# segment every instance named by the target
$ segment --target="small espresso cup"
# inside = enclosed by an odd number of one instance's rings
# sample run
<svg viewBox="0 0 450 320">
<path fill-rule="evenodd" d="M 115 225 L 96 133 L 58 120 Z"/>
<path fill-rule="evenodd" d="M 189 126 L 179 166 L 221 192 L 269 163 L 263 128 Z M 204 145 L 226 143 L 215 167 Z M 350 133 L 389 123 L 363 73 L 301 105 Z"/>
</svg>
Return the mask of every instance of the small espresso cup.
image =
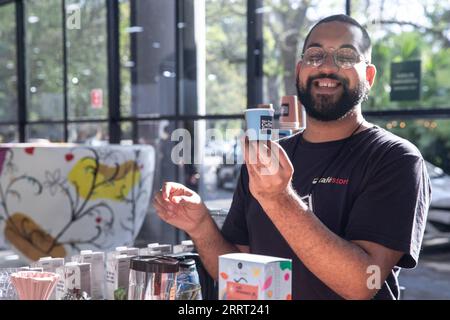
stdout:
<svg viewBox="0 0 450 320">
<path fill-rule="evenodd" d="M 274 114 L 274 110 L 267 108 L 256 108 L 254 109 L 249 109 L 245 111 L 245 115 L 247 131 L 246 134 L 250 141 L 268 141 L 271 139 L 273 126 Z"/>
</svg>

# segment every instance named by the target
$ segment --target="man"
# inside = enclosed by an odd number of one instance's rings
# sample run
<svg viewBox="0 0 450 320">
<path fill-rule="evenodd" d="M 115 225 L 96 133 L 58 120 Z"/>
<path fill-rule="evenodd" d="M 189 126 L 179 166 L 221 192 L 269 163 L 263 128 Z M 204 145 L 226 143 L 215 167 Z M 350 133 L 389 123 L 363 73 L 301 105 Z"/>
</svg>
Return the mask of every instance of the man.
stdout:
<svg viewBox="0 0 450 320">
<path fill-rule="evenodd" d="M 416 266 L 423 236 L 431 192 L 424 161 L 419 151 L 409 142 L 365 121 L 361 112 L 361 102 L 366 98 L 375 78 L 376 68 L 370 63 L 371 45 L 367 32 L 353 19 L 344 15 L 335 15 L 320 21 L 313 27 L 305 41 L 301 60 L 297 63 L 296 74 L 298 95 L 308 114 L 307 127 L 303 132 L 282 140 L 268 143 L 262 153 L 254 144 L 246 143 L 245 161 L 229 213 L 221 231 L 216 227 L 200 197 L 180 184 L 166 183 L 155 198 L 154 205 L 163 220 L 186 231 L 193 240 L 205 266 L 213 277 L 218 278 L 218 255 L 233 252 L 247 252 L 293 259 L 293 299 L 397 299 L 399 295 L 397 272 L 401 267 L 412 268 Z M 266 150 L 271 150 L 277 157 L 267 157 Z M 256 154 L 256 161 L 249 160 Z"/>
</svg>

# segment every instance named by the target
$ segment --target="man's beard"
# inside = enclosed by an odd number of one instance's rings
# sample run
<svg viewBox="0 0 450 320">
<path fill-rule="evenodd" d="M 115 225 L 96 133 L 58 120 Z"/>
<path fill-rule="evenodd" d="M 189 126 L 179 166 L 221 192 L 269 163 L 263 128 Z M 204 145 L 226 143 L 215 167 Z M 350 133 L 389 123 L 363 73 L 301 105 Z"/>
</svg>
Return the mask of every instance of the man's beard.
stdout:
<svg viewBox="0 0 450 320">
<path fill-rule="evenodd" d="M 297 76 L 297 90 L 298 98 L 305 108 L 307 115 L 317 120 L 327 122 L 341 119 L 353 112 L 355 107 L 368 99 L 369 87 L 366 81 L 361 81 L 355 89 L 349 89 L 347 80 L 336 75 L 319 74 L 319 75 L 308 78 L 306 89 L 302 86 L 301 86 Z M 334 97 L 333 95 L 318 94 L 316 99 L 312 94 L 313 81 L 322 78 L 326 78 L 338 80 L 342 86 L 343 92 L 337 100 L 333 101 Z"/>
</svg>

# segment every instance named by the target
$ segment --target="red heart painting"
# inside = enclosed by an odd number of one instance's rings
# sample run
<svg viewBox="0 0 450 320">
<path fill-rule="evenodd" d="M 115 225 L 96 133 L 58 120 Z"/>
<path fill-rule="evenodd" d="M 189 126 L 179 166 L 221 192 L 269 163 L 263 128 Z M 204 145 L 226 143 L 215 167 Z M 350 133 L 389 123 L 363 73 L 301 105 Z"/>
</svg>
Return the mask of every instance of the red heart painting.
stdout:
<svg viewBox="0 0 450 320">
<path fill-rule="evenodd" d="M 65 158 L 67 162 L 70 162 L 72 159 L 73 161 L 74 155 L 71 153 L 69 153 L 65 155 Z"/>
<path fill-rule="evenodd" d="M 24 149 L 27 154 L 32 155 L 34 154 L 34 149 L 36 148 L 32 147 L 28 147 Z"/>
</svg>

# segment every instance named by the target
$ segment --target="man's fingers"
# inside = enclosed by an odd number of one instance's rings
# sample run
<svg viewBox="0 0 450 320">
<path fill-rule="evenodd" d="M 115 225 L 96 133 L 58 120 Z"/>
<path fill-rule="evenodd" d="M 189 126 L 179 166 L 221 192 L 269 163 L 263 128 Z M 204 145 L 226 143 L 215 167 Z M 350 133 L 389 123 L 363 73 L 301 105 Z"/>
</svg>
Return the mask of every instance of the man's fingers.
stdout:
<svg viewBox="0 0 450 320">
<path fill-rule="evenodd" d="M 264 166 L 269 167 L 272 163 L 274 159 L 272 152 L 269 146 L 270 146 L 269 142 L 262 142 L 258 143 L 258 147 L 259 163 Z"/>
<path fill-rule="evenodd" d="M 258 160 L 258 153 L 257 146 L 258 142 L 256 141 L 249 141 L 247 137 L 246 136 L 246 140 L 244 152 L 246 156 L 245 159 L 246 164 L 255 165 L 257 165 L 259 161 Z"/>
<path fill-rule="evenodd" d="M 153 206 L 156 210 L 159 215 L 161 214 L 159 213 L 164 213 L 164 214 L 169 210 L 165 207 L 166 206 L 158 202 L 158 200 L 154 199 L 152 203 Z"/>
<path fill-rule="evenodd" d="M 259 142 L 255 141 L 249 141 L 247 137 L 246 136 L 243 142 L 244 148 L 243 147 L 244 153 L 244 160 L 249 174 L 253 179 L 257 179 L 260 174 L 262 164 L 258 160 L 258 146 Z"/>
<path fill-rule="evenodd" d="M 249 141 L 247 139 L 243 142 L 244 148 L 244 159 L 250 175 L 256 176 L 276 174 L 280 169 L 288 169 L 293 170 L 293 167 L 285 151 L 277 142 L 269 141 Z"/>
<path fill-rule="evenodd" d="M 176 196 L 172 197 L 172 202 L 176 204 L 190 203 L 189 202 L 190 198 L 187 196 Z"/>
<path fill-rule="evenodd" d="M 276 157 L 278 161 L 280 166 L 285 169 L 293 169 L 293 166 L 288 156 L 282 146 L 277 143 L 278 142 L 271 141 L 269 145 L 270 148 L 272 152 L 271 154 L 275 157 Z"/>
<path fill-rule="evenodd" d="M 155 206 L 157 205 L 163 210 L 170 213 L 174 213 L 176 210 L 176 209 L 175 205 L 174 205 L 169 202 L 164 202 L 164 200 L 162 200 L 162 196 L 159 192 L 159 194 L 156 194 L 153 201 L 153 205 Z"/>
<path fill-rule="evenodd" d="M 185 195 L 189 196 L 193 195 L 193 192 L 189 189 L 183 185 L 178 183 L 172 182 L 165 182 L 162 188 L 161 189 L 162 197 L 165 202 L 170 201 L 172 197 L 176 196 Z"/>
<path fill-rule="evenodd" d="M 171 190 L 172 184 L 168 182 L 165 182 L 162 187 L 161 189 L 162 197 L 164 201 L 169 201 Z"/>
<path fill-rule="evenodd" d="M 155 208 L 158 215 L 161 219 L 167 222 L 170 220 L 173 215 L 167 211 L 164 207 L 160 206 L 158 203 L 154 203 L 154 208 Z"/>
<path fill-rule="evenodd" d="M 156 202 L 162 206 L 165 206 L 164 199 L 163 201 L 163 196 L 161 192 L 157 192 L 159 193 L 156 193 L 153 199 L 154 202 Z"/>
<path fill-rule="evenodd" d="M 167 210 L 172 210 L 173 205 L 171 205 L 170 200 L 166 201 L 163 200 L 163 197 L 161 193 L 157 193 L 154 198 L 154 202 L 156 202 L 162 207 Z"/>
</svg>

